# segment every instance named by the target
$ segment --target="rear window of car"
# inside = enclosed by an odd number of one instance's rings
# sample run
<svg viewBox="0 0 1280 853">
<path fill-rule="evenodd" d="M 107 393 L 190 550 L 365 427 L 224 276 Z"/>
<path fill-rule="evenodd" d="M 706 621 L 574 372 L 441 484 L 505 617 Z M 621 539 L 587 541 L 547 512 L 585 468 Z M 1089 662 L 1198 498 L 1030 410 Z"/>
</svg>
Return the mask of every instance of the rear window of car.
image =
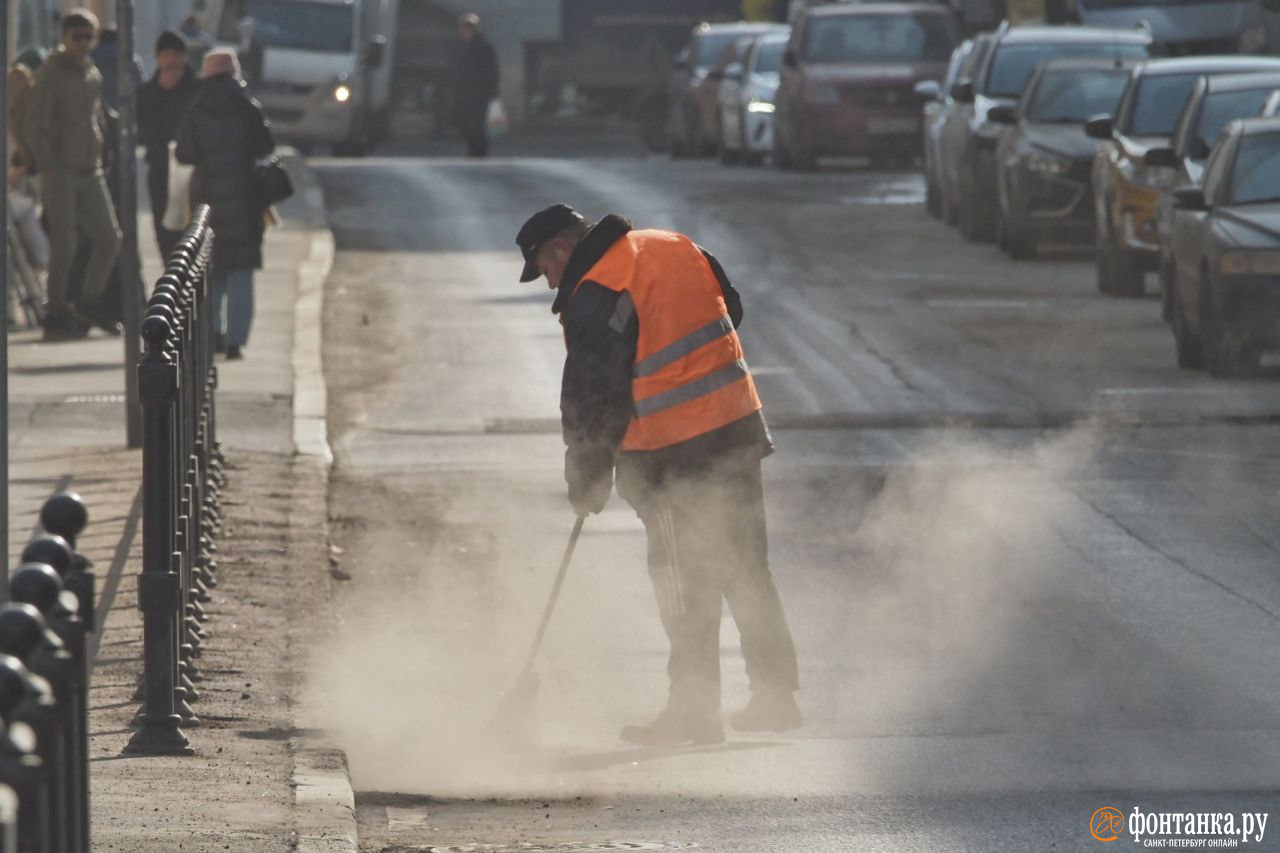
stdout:
<svg viewBox="0 0 1280 853">
<path fill-rule="evenodd" d="M 1127 81 L 1128 72 L 1124 70 L 1096 69 L 1065 69 L 1043 72 L 1031 94 L 1025 110 L 1026 117 L 1033 121 L 1079 123 L 1094 115 L 1114 112 Z"/>
<path fill-rule="evenodd" d="M 1248 204 L 1280 201 L 1280 133 L 1249 134 L 1241 142 L 1232 173 L 1230 202 L 1234 204 Z"/>
<path fill-rule="evenodd" d="M 1149 50 L 1146 45 L 1139 43 L 1078 42 L 1068 43 L 1050 43 L 1031 44 L 1003 44 L 998 46 L 990 61 L 984 93 L 996 97 L 1016 98 L 1020 96 L 1029 78 L 1039 63 L 1050 59 L 1079 57 L 1098 58 L 1113 58 L 1118 61 L 1141 59 L 1147 57 Z"/>
<path fill-rule="evenodd" d="M 1257 89 L 1210 93 L 1206 97 L 1202 108 L 1197 134 L 1205 149 L 1210 148 L 1226 126 L 1231 120 L 1259 115 L 1271 91 L 1270 89 Z"/>
<path fill-rule="evenodd" d="M 709 69 L 730 45 L 734 40 L 743 34 L 739 32 L 708 32 L 699 36 L 695 44 L 694 64 L 699 69 Z"/>
<path fill-rule="evenodd" d="M 757 73 L 776 73 L 780 72 L 782 57 L 785 51 L 786 40 L 767 40 L 758 45 L 754 62 L 753 71 Z"/>
<path fill-rule="evenodd" d="M 1122 132 L 1134 135 L 1171 135 L 1178 118 L 1188 99 L 1200 73 L 1155 76 L 1140 78 L 1134 102 L 1128 118 L 1127 127 L 1122 128 Z"/>
<path fill-rule="evenodd" d="M 802 54 L 806 61 L 816 63 L 948 61 L 951 53 L 959 39 L 957 28 L 949 15 L 887 13 L 840 16 L 824 16 L 811 18 L 806 26 Z"/>
</svg>

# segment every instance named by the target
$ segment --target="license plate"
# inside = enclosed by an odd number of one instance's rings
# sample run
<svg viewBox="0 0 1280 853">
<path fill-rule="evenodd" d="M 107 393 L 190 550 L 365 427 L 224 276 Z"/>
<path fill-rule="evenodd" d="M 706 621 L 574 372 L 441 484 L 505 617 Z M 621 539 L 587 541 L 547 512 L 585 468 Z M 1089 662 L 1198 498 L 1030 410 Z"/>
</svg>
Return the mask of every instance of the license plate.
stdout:
<svg viewBox="0 0 1280 853">
<path fill-rule="evenodd" d="M 882 135 L 891 135 L 920 133 L 920 122 L 918 118 L 905 117 L 903 118 L 873 118 L 868 120 L 867 129 L 869 134 Z"/>
</svg>

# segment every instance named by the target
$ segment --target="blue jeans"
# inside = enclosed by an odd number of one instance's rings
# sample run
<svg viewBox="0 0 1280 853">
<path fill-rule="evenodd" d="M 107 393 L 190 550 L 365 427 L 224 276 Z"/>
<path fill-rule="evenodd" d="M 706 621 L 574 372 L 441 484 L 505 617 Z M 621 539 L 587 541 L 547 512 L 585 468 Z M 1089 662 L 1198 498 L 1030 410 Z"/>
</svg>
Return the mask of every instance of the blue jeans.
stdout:
<svg viewBox="0 0 1280 853">
<path fill-rule="evenodd" d="M 218 270 L 214 268 L 211 277 L 214 333 L 225 335 L 227 346 L 244 347 L 247 343 L 254 313 L 253 268 Z M 226 319 L 222 318 L 225 301 Z"/>
</svg>

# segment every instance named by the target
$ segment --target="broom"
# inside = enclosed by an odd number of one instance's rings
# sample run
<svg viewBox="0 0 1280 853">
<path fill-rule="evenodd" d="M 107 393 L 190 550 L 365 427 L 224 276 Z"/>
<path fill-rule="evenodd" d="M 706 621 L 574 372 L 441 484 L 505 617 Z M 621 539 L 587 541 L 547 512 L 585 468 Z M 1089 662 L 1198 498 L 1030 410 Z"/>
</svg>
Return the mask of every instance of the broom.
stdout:
<svg viewBox="0 0 1280 853">
<path fill-rule="evenodd" d="M 535 730 L 534 718 L 539 680 L 533 669 L 536 657 L 545 635 L 574 550 L 585 520 L 585 513 L 577 516 L 567 544 L 549 597 L 527 658 L 515 685 L 504 697 L 486 728 L 487 732 L 504 740 L 510 745 L 532 743 Z"/>
</svg>

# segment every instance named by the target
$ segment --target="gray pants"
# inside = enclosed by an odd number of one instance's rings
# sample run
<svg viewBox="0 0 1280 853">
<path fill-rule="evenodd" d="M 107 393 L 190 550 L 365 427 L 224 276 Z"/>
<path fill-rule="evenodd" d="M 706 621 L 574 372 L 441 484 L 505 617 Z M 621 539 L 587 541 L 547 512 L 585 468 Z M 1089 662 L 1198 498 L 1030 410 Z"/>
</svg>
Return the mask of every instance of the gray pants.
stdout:
<svg viewBox="0 0 1280 853">
<path fill-rule="evenodd" d="M 107 283 L 121 240 L 121 234 L 108 190 L 102 172 L 75 172 L 49 169 L 41 173 L 43 199 L 49 233 L 51 255 L 48 274 L 48 300 L 51 306 L 60 307 L 67 305 L 67 295 L 71 288 L 70 275 L 79 240 L 82 235 L 90 245 L 90 254 L 77 301 L 81 308 L 90 308 L 97 302 Z"/>
<path fill-rule="evenodd" d="M 791 634 L 769 567 L 767 537 L 759 459 L 738 460 L 708 471 L 676 478 L 632 501 L 645 526 L 648 542 L 648 564 L 663 624 L 671 645 L 668 667 L 671 708 L 692 713 L 718 713 L 720 708 L 720 624 L 722 601 L 726 601 L 740 633 L 742 650 L 752 690 L 770 688 L 790 691 L 799 688 L 796 654 Z"/>
</svg>

